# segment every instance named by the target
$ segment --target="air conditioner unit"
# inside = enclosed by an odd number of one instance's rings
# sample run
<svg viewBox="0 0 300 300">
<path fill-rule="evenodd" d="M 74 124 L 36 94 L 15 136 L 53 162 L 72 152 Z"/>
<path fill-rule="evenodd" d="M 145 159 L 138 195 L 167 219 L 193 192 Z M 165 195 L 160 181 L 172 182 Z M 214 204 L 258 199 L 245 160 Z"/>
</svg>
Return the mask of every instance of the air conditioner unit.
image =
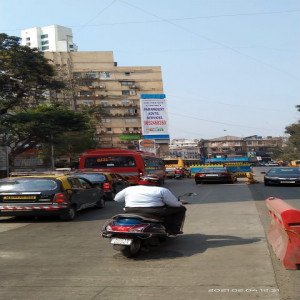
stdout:
<svg viewBox="0 0 300 300">
<path fill-rule="evenodd" d="M 100 85 L 99 88 L 101 89 L 105 89 L 107 87 L 103 85 Z"/>
<path fill-rule="evenodd" d="M 130 90 L 129 93 L 131 95 L 135 95 L 137 93 L 133 90 Z"/>
<path fill-rule="evenodd" d="M 131 85 L 130 87 L 131 89 L 135 89 L 137 87 L 135 85 Z"/>
</svg>

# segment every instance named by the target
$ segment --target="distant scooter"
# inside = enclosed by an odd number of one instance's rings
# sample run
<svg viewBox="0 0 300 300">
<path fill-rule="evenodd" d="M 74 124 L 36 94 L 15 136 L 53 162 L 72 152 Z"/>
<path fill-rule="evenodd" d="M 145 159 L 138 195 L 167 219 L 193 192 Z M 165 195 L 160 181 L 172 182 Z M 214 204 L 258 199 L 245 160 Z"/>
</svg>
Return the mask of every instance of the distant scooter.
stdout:
<svg viewBox="0 0 300 300">
<path fill-rule="evenodd" d="M 167 231 L 163 219 L 153 215 L 137 214 L 125 213 L 113 216 L 102 228 L 102 236 L 105 238 L 109 238 L 114 250 L 120 251 L 122 255 L 129 258 L 137 255 L 142 248 L 147 249 L 151 246 L 157 246 L 171 236 Z M 197 195 L 194 193 L 187 193 L 178 197 L 178 200 L 185 204 L 189 202 L 179 199 L 184 196 L 190 196 Z M 181 223 L 181 228 L 184 226 Z"/>
</svg>

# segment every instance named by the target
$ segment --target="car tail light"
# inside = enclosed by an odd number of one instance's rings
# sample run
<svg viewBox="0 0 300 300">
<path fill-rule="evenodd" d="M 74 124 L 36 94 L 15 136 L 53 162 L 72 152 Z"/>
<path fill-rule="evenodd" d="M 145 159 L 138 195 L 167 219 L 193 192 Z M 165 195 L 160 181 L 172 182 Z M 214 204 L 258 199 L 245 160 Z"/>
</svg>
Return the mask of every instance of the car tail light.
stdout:
<svg viewBox="0 0 300 300">
<path fill-rule="evenodd" d="M 66 193 L 59 193 L 55 194 L 53 201 L 54 203 L 61 204 L 69 204 L 68 198 Z"/>
<path fill-rule="evenodd" d="M 110 190 L 111 188 L 111 184 L 109 182 L 105 182 L 105 184 L 104 182 L 102 188 L 105 190 Z"/>
<path fill-rule="evenodd" d="M 229 176 L 229 174 L 227 173 L 220 173 L 221 176 Z"/>
<path fill-rule="evenodd" d="M 205 174 L 201 173 L 200 173 L 196 175 L 200 177 L 205 177 Z"/>
<path fill-rule="evenodd" d="M 138 176 L 140 177 L 144 176 L 143 172 L 141 171 L 143 170 L 138 169 Z"/>
</svg>

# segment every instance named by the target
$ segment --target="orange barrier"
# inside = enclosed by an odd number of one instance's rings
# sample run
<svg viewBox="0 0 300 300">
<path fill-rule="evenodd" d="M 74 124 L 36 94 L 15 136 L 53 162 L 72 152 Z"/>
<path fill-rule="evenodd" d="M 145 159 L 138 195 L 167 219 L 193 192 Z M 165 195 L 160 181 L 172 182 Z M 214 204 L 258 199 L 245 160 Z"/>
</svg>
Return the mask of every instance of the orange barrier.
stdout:
<svg viewBox="0 0 300 300">
<path fill-rule="evenodd" d="M 271 218 L 271 222 L 268 234 L 268 240 L 272 247 L 277 257 L 281 260 L 283 264 L 286 269 L 300 269 L 300 211 L 291 206 L 282 200 L 274 197 L 266 198 L 266 204 L 268 208 L 269 214 Z"/>
</svg>

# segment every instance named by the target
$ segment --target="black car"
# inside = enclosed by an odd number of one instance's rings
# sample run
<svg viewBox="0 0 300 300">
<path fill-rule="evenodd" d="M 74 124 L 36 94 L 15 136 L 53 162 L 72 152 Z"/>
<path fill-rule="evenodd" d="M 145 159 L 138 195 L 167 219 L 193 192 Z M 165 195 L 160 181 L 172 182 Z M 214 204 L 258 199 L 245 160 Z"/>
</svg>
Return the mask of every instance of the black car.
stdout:
<svg viewBox="0 0 300 300">
<path fill-rule="evenodd" d="M 11 177 L 0 179 L 0 216 L 47 216 L 54 215 L 59 216 L 62 220 L 69 221 L 74 219 L 77 211 L 90 207 L 103 208 L 105 205 L 105 198 L 103 190 L 99 187 L 93 185 L 90 181 L 85 178 L 69 175 L 36 175 L 32 176 Z"/>
<path fill-rule="evenodd" d="M 296 167 L 276 167 L 272 168 L 265 174 L 264 179 L 264 183 L 266 186 L 271 185 L 300 185 L 300 168 Z"/>
<path fill-rule="evenodd" d="M 216 182 L 233 183 L 237 181 L 237 177 L 229 168 L 225 167 L 205 167 L 195 174 L 195 183 L 198 184 L 205 182 Z"/>
<path fill-rule="evenodd" d="M 85 178 L 92 182 L 93 184 L 97 184 L 102 188 L 104 192 L 105 198 L 108 202 L 114 200 L 115 194 L 126 187 L 128 187 L 128 183 L 127 182 L 121 175 L 114 173 L 110 172 L 88 171 L 79 171 L 75 173 L 78 176 L 80 176 Z"/>
</svg>

